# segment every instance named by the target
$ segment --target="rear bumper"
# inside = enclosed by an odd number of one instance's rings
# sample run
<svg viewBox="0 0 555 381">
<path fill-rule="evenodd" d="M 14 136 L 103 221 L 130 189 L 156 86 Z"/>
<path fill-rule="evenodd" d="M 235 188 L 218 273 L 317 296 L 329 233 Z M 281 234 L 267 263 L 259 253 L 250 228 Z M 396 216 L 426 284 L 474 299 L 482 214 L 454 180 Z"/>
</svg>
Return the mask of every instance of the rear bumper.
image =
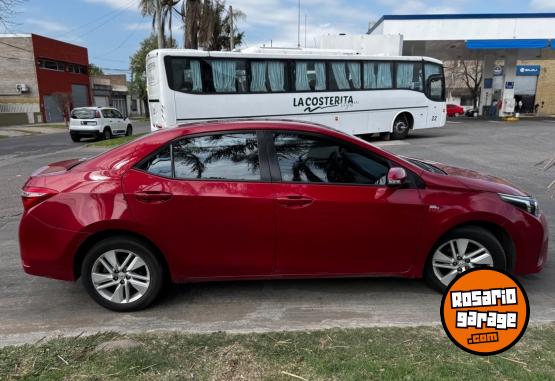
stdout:
<svg viewBox="0 0 555 381">
<path fill-rule="evenodd" d="M 84 137 L 98 137 L 102 135 L 102 133 L 97 130 L 78 130 L 70 129 L 70 132 L 71 136 Z"/>
<path fill-rule="evenodd" d="M 33 275 L 69 281 L 75 280 L 74 261 L 74 254 L 79 244 L 86 238 L 86 234 L 71 231 L 54 227 L 44 223 L 28 213 L 23 215 L 19 228 L 19 238 L 20 252 L 23 268 L 26 273 Z"/>
</svg>

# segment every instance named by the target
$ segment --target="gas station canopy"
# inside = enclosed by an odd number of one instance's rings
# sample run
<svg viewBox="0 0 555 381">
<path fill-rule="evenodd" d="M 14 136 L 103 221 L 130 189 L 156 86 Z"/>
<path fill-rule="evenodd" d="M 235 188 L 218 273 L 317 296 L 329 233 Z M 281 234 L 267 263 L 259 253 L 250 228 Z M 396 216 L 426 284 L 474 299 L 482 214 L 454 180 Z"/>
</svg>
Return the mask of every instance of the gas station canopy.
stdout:
<svg viewBox="0 0 555 381">
<path fill-rule="evenodd" d="M 480 98 L 480 106 L 485 106 L 497 101 L 501 103 L 500 116 L 513 114 L 515 99 L 514 85 L 517 74 L 517 60 L 555 60 L 555 13 L 524 13 L 520 14 L 459 14 L 431 15 L 385 15 L 369 29 L 368 36 L 382 36 L 401 35 L 403 55 L 434 57 L 443 61 L 476 60 L 483 62 L 483 71 L 482 94 Z M 503 79 L 500 88 L 492 88 L 491 84 L 496 74 L 494 69 L 498 60 L 504 61 Z M 532 75 L 529 68 L 519 68 L 518 75 Z"/>
</svg>

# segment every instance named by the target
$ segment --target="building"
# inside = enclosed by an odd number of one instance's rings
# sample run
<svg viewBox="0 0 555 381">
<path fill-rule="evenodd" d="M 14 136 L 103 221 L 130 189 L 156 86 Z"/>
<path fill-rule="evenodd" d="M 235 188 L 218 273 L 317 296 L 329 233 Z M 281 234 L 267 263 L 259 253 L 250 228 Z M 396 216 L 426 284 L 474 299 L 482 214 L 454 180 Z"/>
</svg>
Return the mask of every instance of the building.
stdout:
<svg viewBox="0 0 555 381">
<path fill-rule="evenodd" d="M 555 114 L 554 94 L 555 90 L 554 83 L 548 79 L 552 76 L 544 74 L 555 60 L 555 13 L 524 13 L 520 14 L 463 14 L 441 15 L 396 15 L 384 16 L 368 30 L 368 34 L 374 36 L 403 35 L 403 45 L 402 50 L 404 55 L 429 56 L 445 61 L 476 60 L 482 63 L 482 75 L 479 111 L 484 112 L 493 102 L 502 101 L 502 106 L 499 115 L 503 116 L 510 115 L 515 111 L 515 105 L 521 97 L 528 104 L 539 104 L 538 113 L 549 115 Z M 538 74 L 538 65 L 542 67 Z"/>
<path fill-rule="evenodd" d="M 63 122 L 65 109 L 73 107 L 86 106 L 91 104 L 88 70 L 88 52 L 86 48 L 33 34 L 0 34 L 0 125 L 6 125 L 48 122 Z"/>
<path fill-rule="evenodd" d="M 93 99 L 93 104 L 98 107 L 114 107 L 121 111 L 125 116 L 140 117 L 145 115 L 145 109 L 144 105 L 129 89 L 126 75 L 122 74 L 112 75 L 99 75 L 91 77 L 91 84 Z"/>
</svg>

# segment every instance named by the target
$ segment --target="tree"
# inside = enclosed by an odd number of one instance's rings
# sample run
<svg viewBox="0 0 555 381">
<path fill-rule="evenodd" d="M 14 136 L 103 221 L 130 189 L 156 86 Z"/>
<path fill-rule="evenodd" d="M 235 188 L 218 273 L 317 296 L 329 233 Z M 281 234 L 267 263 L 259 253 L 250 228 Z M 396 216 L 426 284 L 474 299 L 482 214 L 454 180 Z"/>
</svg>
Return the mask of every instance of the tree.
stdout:
<svg viewBox="0 0 555 381">
<path fill-rule="evenodd" d="M 11 24 L 12 24 L 11 20 L 17 13 L 17 6 L 21 5 L 25 0 L 0 0 L 0 24 L 7 28 Z"/>
<path fill-rule="evenodd" d="M 206 50 L 230 50 L 231 24 L 231 16 L 233 19 L 233 25 L 236 25 L 238 21 L 245 19 L 245 15 L 241 10 L 235 9 L 232 16 L 226 10 L 225 0 L 183 0 L 181 14 L 185 26 L 184 41 L 184 47 L 190 49 L 197 49 L 201 47 Z M 241 45 L 244 36 L 244 32 L 238 32 L 234 26 L 233 34 L 236 47 Z"/>
<path fill-rule="evenodd" d="M 148 97 L 146 83 L 146 56 L 151 51 L 157 49 L 158 43 L 156 34 L 150 34 L 152 35 L 142 41 L 138 50 L 130 59 L 131 80 L 130 87 L 131 91 L 144 101 L 145 108 L 148 113 Z M 175 40 L 165 39 L 165 46 L 172 48 L 176 48 L 177 44 Z"/>
<path fill-rule="evenodd" d="M 92 63 L 89 64 L 89 69 L 88 71 L 90 76 L 95 76 L 104 75 L 102 68 Z"/>
<path fill-rule="evenodd" d="M 482 68 L 482 62 L 477 59 L 470 60 L 452 61 L 450 64 L 446 63 L 445 72 L 446 78 L 451 81 L 450 87 L 457 87 L 461 85 L 467 88 L 473 100 L 473 105 L 474 109 L 477 109 L 479 99 L 481 92 L 481 87 L 483 75 Z"/>
<path fill-rule="evenodd" d="M 152 16 L 152 27 L 157 36 L 158 48 L 163 48 L 167 47 L 165 44 L 166 40 L 166 26 L 168 27 L 169 33 L 169 39 L 172 40 L 172 24 L 174 7 L 182 0 L 140 0 L 139 4 L 139 8 L 143 17 L 146 16 Z"/>
</svg>

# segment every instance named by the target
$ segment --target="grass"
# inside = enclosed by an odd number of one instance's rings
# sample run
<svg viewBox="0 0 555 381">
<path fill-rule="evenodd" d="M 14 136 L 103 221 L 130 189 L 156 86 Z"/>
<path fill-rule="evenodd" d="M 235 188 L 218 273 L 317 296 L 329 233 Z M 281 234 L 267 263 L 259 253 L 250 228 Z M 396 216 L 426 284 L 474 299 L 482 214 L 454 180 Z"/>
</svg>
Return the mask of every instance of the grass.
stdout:
<svg viewBox="0 0 555 381">
<path fill-rule="evenodd" d="M 126 136 L 113 138 L 109 140 L 103 140 L 88 144 L 88 146 L 93 147 L 100 147 L 111 148 L 124 144 L 133 140 L 141 136 L 147 134 L 145 133 L 140 133 L 130 136 Z"/>
<path fill-rule="evenodd" d="M 0 379 L 27 379 L 56 380 L 65 379 L 102 380 L 118 379 L 149 380 L 154 379 L 175 380 L 377 380 L 438 380 L 517 379 L 538 380 L 555 379 L 555 324 L 529 328 L 523 339 L 507 353 L 490 357 L 473 356 L 462 351 L 450 342 L 440 327 L 384 328 L 234 335 L 222 333 L 196 335 L 178 334 L 150 334 L 126 336 L 140 343 L 140 347 L 110 352 L 94 351 L 99 344 L 125 337 L 114 333 L 105 333 L 87 337 L 56 339 L 40 345 L 0 348 Z"/>
</svg>

